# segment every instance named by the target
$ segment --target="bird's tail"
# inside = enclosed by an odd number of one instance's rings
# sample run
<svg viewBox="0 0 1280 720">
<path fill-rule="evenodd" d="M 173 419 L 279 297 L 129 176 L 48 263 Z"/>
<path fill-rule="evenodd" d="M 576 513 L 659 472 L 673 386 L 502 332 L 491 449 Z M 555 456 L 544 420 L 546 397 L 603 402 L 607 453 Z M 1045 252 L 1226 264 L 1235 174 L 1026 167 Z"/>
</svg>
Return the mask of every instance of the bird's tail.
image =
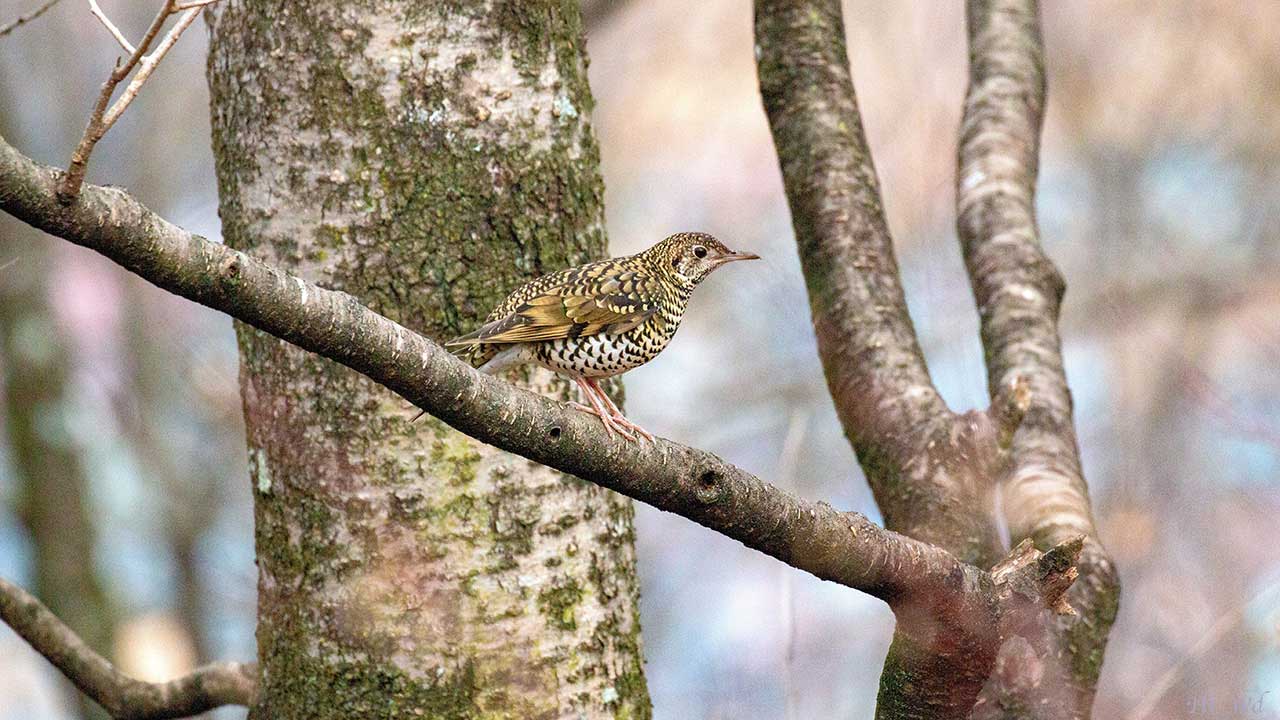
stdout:
<svg viewBox="0 0 1280 720">
<path fill-rule="evenodd" d="M 498 354 L 500 347 L 495 345 L 481 344 L 451 345 L 447 343 L 446 347 L 457 357 L 475 368 L 480 368 Z"/>
<path fill-rule="evenodd" d="M 479 330 L 451 339 L 443 344 L 457 357 L 475 368 L 479 368 L 491 359 L 498 353 L 500 348 L 492 344 L 482 343 L 477 341 Z"/>
</svg>

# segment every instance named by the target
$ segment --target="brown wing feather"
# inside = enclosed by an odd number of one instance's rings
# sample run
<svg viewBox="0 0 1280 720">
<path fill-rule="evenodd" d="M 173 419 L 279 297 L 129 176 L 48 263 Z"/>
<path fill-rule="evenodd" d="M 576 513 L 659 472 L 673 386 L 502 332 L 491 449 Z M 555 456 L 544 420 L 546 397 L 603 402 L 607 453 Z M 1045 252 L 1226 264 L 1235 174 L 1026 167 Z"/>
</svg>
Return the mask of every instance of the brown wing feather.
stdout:
<svg viewBox="0 0 1280 720">
<path fill-rule="evenodd" d="M 634 329 L 657 312 L 659 287 L 656 281 L 630 270 L 624 270 L 615 260 L 592 264 L 567 271 L 555 278 L 542 278 L 517 290 L 504 305 L 515 305 L 510 311 L 492 319 L 474 332 L 451 341 L 449 345 L 506 344 L 588 336 L 604 332 L 620 333 Z"/>
</svg>

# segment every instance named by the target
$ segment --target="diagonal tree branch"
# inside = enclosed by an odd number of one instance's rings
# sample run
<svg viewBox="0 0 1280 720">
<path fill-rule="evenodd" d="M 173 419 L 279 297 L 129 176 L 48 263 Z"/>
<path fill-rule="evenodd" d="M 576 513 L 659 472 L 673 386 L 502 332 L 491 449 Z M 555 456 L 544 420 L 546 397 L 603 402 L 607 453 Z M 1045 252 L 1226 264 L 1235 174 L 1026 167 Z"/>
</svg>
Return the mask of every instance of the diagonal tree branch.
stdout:
<svg viewBox="0 0 1280 720">
<path fill-rule="evenodd" d="M 0 137 L 0 208 L 40 229 L 100 253 L 164 289 L 225 313 L 370 377 L 455 428 L 478 439 L 698 522 L 806 572 L 867 592 L 893 604 L 909 597 L 937 602 L 968 597 L 990 581 L 981 569 L 962 563 L 946 551 L 880 528 L 858 513 L 839 512 L 828 505 L 796 498 L 708 453 L 664 440 L 639 446 L 612 438 L 589 416 L 476 371 L 430 340 L 367 309 L 346 293 L 324 289 L 168 223 L 119 189 L 86 185 L 76 202 L 63 206 L 56 195 L 59 171 L 30 161 Z"/>
<path fill-rule="evenodd" d="M 1086 484 L 1082 474 L 1072 415 L 1072 402 L 1064 371 L 1058 325 L 1064 281 L 1040 244 L 1034 210 L 1041 127 L 1045 105 L 1044 53 L 1037 0 L 969 0 L 967 6 L 970 76 L 960 133 L 956 225 L 979 313 L 988 371 L 988 385 L 994 397 L 1016 379 L 1027 384 L 1029 405 L 1012 439 L 1010 469 L 1002 482 L 1004 511 L 1014 543 L 1028 538 L 1044 549 L 1078 534 L 1087 537 L 1079 567 L 1081 581 L 1073 585 L 1069 600 L 1080 616 L 1058 620 L 1058 642 L 1049 649 L 1061 681 L 1026 691 L 1039 706 L 1050 703 L 1071 716 L 1088 715 L 1109 629 L 1115 617 L 1119 590 L 1115 570 L 1097 538 Z"/>
<path fill-rule="evenodd" d="M 0 618 L 57 668 L 83 692 L 119 720 L 156 720 L 187 717 L 226 705 L 250 706 L 253 702 L 258 682 L 256 664 L 220 663 L 204 666 L 181 678 L 161 683 L 144 682 L 126 676 L 87 645 L 67 626 L 33 596 L 5 579 L 0 578 Z"/>
</svg>

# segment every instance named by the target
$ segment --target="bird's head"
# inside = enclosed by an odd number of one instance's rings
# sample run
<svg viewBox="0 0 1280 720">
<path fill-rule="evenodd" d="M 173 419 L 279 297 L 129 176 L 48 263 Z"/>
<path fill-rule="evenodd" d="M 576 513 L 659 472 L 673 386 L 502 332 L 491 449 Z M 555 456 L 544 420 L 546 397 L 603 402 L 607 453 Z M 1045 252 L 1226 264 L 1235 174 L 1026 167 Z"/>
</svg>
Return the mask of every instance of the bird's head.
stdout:
<svg viewBox="0 0 1280 720">
<path fill-rule="evenodd" d="M 665 272 L 669 272 L 679 283 L 691 288 L 700 282 L 718 267 L 733 261 L 758 259 L 758 255 L 748 252 L 734 252 L 710 234 L 695 232 L 687 232 L 671 235 L 647 251 Z"/>
</svg>

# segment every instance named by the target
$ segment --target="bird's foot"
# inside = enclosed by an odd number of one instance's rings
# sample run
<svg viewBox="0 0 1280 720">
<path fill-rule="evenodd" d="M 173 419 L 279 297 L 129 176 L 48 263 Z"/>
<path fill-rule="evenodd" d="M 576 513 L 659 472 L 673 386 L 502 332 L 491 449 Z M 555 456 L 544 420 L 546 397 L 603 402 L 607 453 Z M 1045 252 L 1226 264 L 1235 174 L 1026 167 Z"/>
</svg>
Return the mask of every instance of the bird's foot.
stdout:
<svg viewBox="0 0 1280 720">
<path fill-rule="evenodd" d="M 650 433 L 640 426 L 634 423 L 618 412 L 612 416 L 613 422 L 625 429 L 632 431 L 652 444 L 655 442 L 655 437 Z"/>
<path fill-rule="evenodd" d="M 607 431 L 611 434 L 616 434 L 631 442 L 637 442 L 637 438 L 625 427 L 617 423 L 615 418 L 608 413 L 593 407 L 576 402 L 570 402 L 569 406 L 577 410 L 590 414 L 599 418 Z M 651 439 L 653 438 L 646 433 L 645 434 Z M 627 425 L 631 425 L 628 420 Z"/>
</svg>

